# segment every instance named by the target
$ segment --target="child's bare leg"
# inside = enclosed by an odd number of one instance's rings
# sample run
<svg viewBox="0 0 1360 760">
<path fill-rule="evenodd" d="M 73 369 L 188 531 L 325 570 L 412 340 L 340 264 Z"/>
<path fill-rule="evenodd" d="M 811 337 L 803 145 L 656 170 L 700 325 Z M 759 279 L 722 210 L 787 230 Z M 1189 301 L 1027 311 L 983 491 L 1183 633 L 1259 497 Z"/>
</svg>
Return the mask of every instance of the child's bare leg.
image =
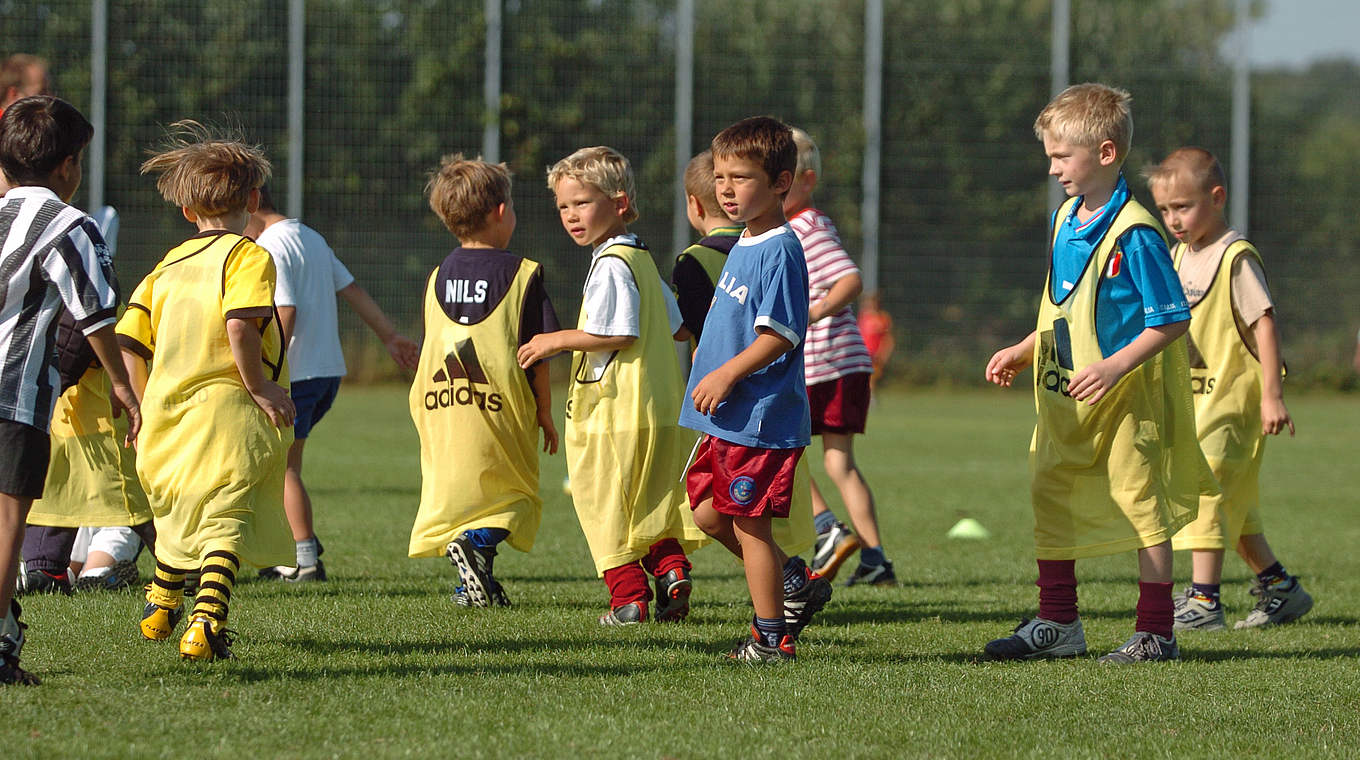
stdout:
<svg viewBox="0 0 1360 760">
<path fill-rule="evenodd" d="M 0 493 L 0 617 L 8 613 L 15 588 L 18 566 L 18 560 L 22 545 L 26 520 L 33 500 Z"/>
<path fill-rule="evenodd" d="M 1140 549 L 1138 553 L 1139 563 L 1140 582 L 1149 583 L 1170 584 L 1172 580 L 1173 558 L 1174 557 L 1170 542 L 1166 541 L 1157 545 Z"/>
<path fill-rule="evenodd" d="M 314 537 L 312 505 L 301 476 L 303 459 L 303 450 L 306 442 L 306 438 L 295 440 L 288 450 L 284 484 L 284 505 L 287 518 L 295 541 L 300 541 Z"/>
<path fill-rule="evenodd" d="M 1193 550 L 1191 554 L 1192 560 L 1192 582 L 1196 584 L 1206 584 L 1217 585 L 1221 584 L 1222 572 L 1225 553 L 1222 549 L 1215 550 L 1205 549 L 1203 550 Z"/>
<path fill-rule="evenodd" d="M 824 463 L 828 475 L 836 485 L 845 505 L 853 526 L 865 546 L 873 548 L 881 546 L 876 516 L 876 509 L 872 493 L 857 466 L 853 454 L 853 434 L 823 433 Z"/>
<path fill-rule="evenodd" d="M 743 548 L 733 528 L 733 518 L 718 512 L 713 508 L 713 498 L 704 499 L 694 510 L 693 515 L 696 525 L 708 535 L 716 540 L 739 558 L 743 557 Z"/>
<path fill-rule="evenodd" d="M 1236 547 L 1238 555 L 1244 560 L 1254 574 L 1258 575 L 1278 562 L 1263 533 L 1247 535 L 1242 535 Z"/>
<path fill-rule="evenodd" d="M 814 516 L 830 511 L 828 506 L 817 485 L 815 479 L 809 477 L 811 488 L 812 510 Z"/>
<path fill-rule="evenodd" d="M 782 620 L 784 600 L 783 581 L 783 568 L 786 558 L 773 540 L 771 533 L 771 518 L 745 517 L 732 517 L 731 523 L 741 546 L 741 555 L 756 617 Z"/>
</svg>

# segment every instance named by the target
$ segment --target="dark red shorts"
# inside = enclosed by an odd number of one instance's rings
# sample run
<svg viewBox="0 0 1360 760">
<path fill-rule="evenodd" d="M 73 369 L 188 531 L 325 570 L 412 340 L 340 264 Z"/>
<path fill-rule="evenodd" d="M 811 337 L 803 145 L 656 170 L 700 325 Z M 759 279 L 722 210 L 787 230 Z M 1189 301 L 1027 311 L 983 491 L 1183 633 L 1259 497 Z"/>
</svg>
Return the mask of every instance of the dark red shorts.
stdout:
<svg viewBox="0 0 1360 760">
<path fill-rule="evenodd" d="M 859 372 L 807 387 L 811 413 L 811 431 L 815 436 L 824 433 L 863 434 L 866 426 L 870 397 L 870 373 Z"/>
<path fill-rule="evenodd" d="M 715 511 L 728 516 L 785 518 L 789 517 L 795 469 L 805 448 L 775 449 L 742 446 L 706 435 L 698 447 L 694 461 L 686 472 L 686 487 L 692 507 L 711 497 Z"/>
</svg>

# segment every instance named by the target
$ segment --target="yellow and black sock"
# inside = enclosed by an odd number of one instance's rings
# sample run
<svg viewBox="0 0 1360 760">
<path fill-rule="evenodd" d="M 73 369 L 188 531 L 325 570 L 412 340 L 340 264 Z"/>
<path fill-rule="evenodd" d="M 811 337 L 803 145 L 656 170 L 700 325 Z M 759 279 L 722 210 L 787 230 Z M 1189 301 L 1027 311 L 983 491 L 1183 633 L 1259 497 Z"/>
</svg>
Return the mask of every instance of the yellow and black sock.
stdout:
<svg viewBox="0 0 1360 760">
<path fill-rule="evenodd" d="M 146 600 L 161 607 L 169 609 L 178 609 L 182 603 L 186 571 L 174 568 L 157 561 L 152 582 L 147 590 Z"/>
<path fill-rule="evenodd" d="M 199 587 L 193 610 L 193 616 L 206 615 L 214 621 L 213 630 L 220 630 L 227 619 L 230 599 L 239 566 L 239 559 L 233 553 L 225 551 L 211 551 L 203 559 Z"/>
</svg>

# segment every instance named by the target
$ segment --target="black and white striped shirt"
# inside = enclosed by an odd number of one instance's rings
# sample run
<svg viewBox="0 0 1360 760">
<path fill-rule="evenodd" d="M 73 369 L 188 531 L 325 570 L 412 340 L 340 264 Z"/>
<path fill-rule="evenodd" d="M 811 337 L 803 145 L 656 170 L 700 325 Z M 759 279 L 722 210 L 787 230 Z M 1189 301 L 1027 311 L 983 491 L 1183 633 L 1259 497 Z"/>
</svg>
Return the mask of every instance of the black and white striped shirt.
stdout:
<svg viewBox="0 0 1360 760">
<path fill-rule="evenodd" d="M 44 187 L 25 186 L 11 189 L 0 201 L 0 418 L 47 430 L 60 386 L 55 357 L 57 319 L 63 307 L 70 311 L 78 328 L 87 335 L 117 320 L 118 292 L 110 256 L 94 220 L 81 211 L 62 202 L 54 192 Z"/>
</svg>

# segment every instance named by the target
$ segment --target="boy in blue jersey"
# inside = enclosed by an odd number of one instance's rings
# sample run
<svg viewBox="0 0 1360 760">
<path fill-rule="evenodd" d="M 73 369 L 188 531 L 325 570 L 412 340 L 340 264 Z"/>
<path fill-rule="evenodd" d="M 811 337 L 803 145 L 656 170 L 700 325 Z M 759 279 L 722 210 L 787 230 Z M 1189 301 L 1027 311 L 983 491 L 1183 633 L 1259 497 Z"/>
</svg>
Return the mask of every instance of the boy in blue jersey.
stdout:
<svg viewBox="0 0 1360 760">
<path fill-rule="evenodd" d="M 1177 659 L 1179 654 L 1173 631 L 1171 536 L 1197 514 L 1199 493 L 1217 488 L 1195 438 L 1184 335 L 1189 325 L 1189 309 L 1156 220 L 1132 198 L 1121 170 L 1131 142 L 1132 122 L 1128 92 L 1089 82 L 1066 89 L 1041 112 L 1034 127 L 1050 160 L 1050 171 L 1070 198 L 1053 216 L 1049 279 L 1040 305 L 1037 329 L 1020 342 L 996 352 L 985 368 L 988 381 L 1008 387 L 1019 372 L 1034 363 L 1037 422 L 1030 455 L 1039 590 L 1039 616 L 1022 622 L 1010 636 L 989 642 L 985 652 L 996 659 L 1028 659 L 1082 655 L 1087 649 L 1077 609 L 1075 559 L 1133 550 L 1138 551 L 1140 578 L 1135 635 L 1100 661 L 1118 663 Z"/>
<path fill-rule="evenodd" d="M 782 201 L 790 186 L 797 156 L 791 128 L 770 117 L 753 117 L 737 123 L 720 132 L 712 142 L 716 196 L 726 216 L 747 226 L 724 264 L 696 353 L 686 395 L 693 401 L 682 409 L 680 424 L 704 434 L 685 479 L 696 524 L 742 560 L 755 614 L 750 634 L 729 653 L 732 659 L 750 662 L 782 662 L 796 659 L 795 640 L 801 629 L 829 596 L 829 584 L 783 554 L 772 537 L 772 520 L 789 516 L 795 468 L 810 439 L 810 415 L 803 373 L 803 339 L 808 326 L 807 271 L 800 244 L 784 219 Z"/>
</svg>

